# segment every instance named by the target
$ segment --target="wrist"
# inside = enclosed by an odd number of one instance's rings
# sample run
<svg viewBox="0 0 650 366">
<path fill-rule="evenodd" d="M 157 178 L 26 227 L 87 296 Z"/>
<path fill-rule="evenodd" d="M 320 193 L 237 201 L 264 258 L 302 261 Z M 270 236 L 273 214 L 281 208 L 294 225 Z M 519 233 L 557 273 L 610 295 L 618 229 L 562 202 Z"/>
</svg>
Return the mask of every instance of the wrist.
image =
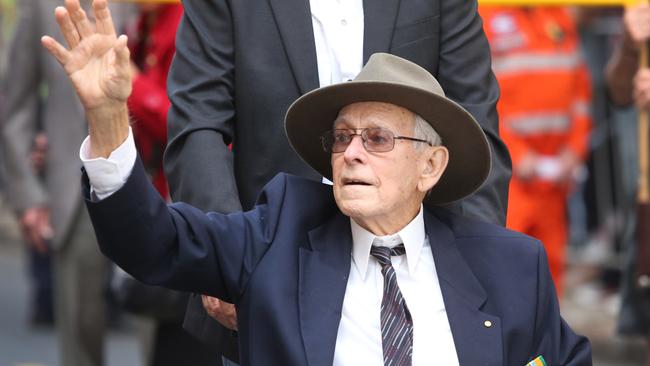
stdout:
<svg viewBox="0 0 650 366">
<path fill-rule="evenodd" d="M 86 116 L 88 121 L 88 125 L 90 141 L 90 158 L 95 158 L 99 157 L 108 158 L 112 152 L 124 142 L 128 136 L 129 132 L 129 123 L 128 110 L 126 102 L 119 102 L 114 104 L 97 108 L 86 110 Z"/>
</svg>

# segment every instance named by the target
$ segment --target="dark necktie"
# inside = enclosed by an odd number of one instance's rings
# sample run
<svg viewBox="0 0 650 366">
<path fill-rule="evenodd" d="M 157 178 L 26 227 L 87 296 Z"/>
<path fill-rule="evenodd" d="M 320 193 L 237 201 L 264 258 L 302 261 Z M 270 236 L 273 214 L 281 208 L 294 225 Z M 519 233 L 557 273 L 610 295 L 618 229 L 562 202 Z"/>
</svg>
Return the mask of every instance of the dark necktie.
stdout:
<svg viewBox="0 0 650 366">
<path fill-rule="evenodd" d="M 403 243 L 393 248 L 372 245 L 370 254 L 376 258 L 382 268 L 381 271 L 384 278 L 384 283 L 383 296 L 381 304 L 381 325 L 384 366 L 394 366 L 411 365 L 413 338 L 413 325 L 411 315 L 397 283 L 396 273 L 392 265 L 390 257 L 397 256 L 405 254 L 405 249 Z"/>
</svg>

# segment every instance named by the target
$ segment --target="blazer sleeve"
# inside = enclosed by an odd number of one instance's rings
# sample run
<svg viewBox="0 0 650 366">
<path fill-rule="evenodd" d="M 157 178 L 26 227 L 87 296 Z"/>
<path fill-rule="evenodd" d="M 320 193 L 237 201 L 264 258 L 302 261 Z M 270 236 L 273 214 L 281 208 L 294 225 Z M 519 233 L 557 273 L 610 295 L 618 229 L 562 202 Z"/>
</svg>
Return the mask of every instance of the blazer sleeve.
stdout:
<svg viewBox="0 0 650 366">
<path fill-rule="evenodd" d="M 169 72 L 167 88 L 171 104 L 168 117 L 168 144 L 164 157 L 164 167 L 173 200 L 187 202 L 205 211 L 230 212 L 241 210 L 233 168 L 233 157 L 227 146 L 233 141 L 236 120 L 234 101 L 234 55 L 232 23 L 229 6 L 226 0 L 184 1 L 184 13 L 177 31 L 176 52 Z M 205 189 L 208 187 L 219 187 L 219 189 Z"/>
<path fill-rule="evenodd" d="M 147 284 L 163 286 L 177 290 L 208 294 L 235 304 L 246 288 L 251 274 L 272 243 L 278 218 L 283 199 L 284 184 L 270 184 L 272 202 L 262 203 L 250 211 L 230 214 L 207 213 L 184 203 L 167 205 L 148 180 L 141 162 L 138 158 L 130 176 L 122 188 L 102 201 L 91 201 L 87 176 L 83 183 L 87 206 L 101 251 L 123 269 L 137 279 Z"/>
<path fill-rule="evenodd" d="M 450 1 L 440 1 L 441 7 L 440 46 L 438 78 L 447 96 L 460 104 L 476 118 L 486 134 L 492 152 L 492 169 L 486 181 L 478 191 L 460 202 L 460 209 L 463 214 L 501 225 L 505 225 L 505 218 L 507 207 L 508 187 L 511 174 L 511 163 L 507 148 L 499 136 L 496 106 L 499 96 L 499 88 L 495 77 L 491 69 L 491 59 L 489 46 L 483 30 L 482 21 L 478 14 L 476 1 L 454 0 Z"/>
<path fill-rule="evenodd" d="M 530 361 L 539 356 L 543 356 L 547 365 L 578 366 L 592 365 L 591 347 L 587 338 L 575 334 L 561 316 L 555 289 L 548 265 L 546 253 L 540 243 L 538 252 L 537 281 L 538 285 L 536 318 L 534 330 L 533 345 L 530 355 Z"/>
<path fill-rule="evenodd" d="M 8 197 L 16 210 L 20 212 L 28 208 L 47 204 L 46 192 L 32 166 L 30 155 L 38 125 L 39 94 L 41 90 L 42 72 L 39 61 L 42 54 L 40 42 L 41 33 L 38 16 L 39 12 L 37 0 L 20 1 L 18 10 L 19 18 L 8 52 L 7 68 L 5 78 L 2 87 L 5 100 L 1 129 L 1 144 L 5 159 L 7 181 Z"/>
</svg>

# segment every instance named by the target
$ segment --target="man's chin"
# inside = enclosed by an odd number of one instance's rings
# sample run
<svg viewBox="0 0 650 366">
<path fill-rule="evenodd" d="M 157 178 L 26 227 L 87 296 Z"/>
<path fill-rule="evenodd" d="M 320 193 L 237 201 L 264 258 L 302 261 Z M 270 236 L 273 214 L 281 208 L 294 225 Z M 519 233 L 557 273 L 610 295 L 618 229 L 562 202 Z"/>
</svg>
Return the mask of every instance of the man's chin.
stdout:
<svg viewBox="0 0 650 366">
<path fill-rule="evenodd" d="M 348 198 L 336 200 L 339 208 L 344 215 L 351 217 L 363 217 L 367 216 L 368 212 L 368 199 L 358 198 L 354 199 Z"/>
</svg>

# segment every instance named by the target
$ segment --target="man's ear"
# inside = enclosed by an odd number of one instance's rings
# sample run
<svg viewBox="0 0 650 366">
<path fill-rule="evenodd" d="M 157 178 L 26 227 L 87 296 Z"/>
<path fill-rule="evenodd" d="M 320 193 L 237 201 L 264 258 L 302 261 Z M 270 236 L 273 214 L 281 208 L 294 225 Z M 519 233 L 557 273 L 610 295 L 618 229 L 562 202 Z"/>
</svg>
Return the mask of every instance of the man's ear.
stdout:
<svg viewBox="0 0 650 366">
<path fill-rule="evenodd" d="M 426 152 L 422 163 L 424 164 L 418 185 L 418 189 L 422 192 L 428 192 L 439 180 L 447 166 L 449 158 L 449 153 L 446 147 L 442 146 L 433 146 Z"/>
</svg>

